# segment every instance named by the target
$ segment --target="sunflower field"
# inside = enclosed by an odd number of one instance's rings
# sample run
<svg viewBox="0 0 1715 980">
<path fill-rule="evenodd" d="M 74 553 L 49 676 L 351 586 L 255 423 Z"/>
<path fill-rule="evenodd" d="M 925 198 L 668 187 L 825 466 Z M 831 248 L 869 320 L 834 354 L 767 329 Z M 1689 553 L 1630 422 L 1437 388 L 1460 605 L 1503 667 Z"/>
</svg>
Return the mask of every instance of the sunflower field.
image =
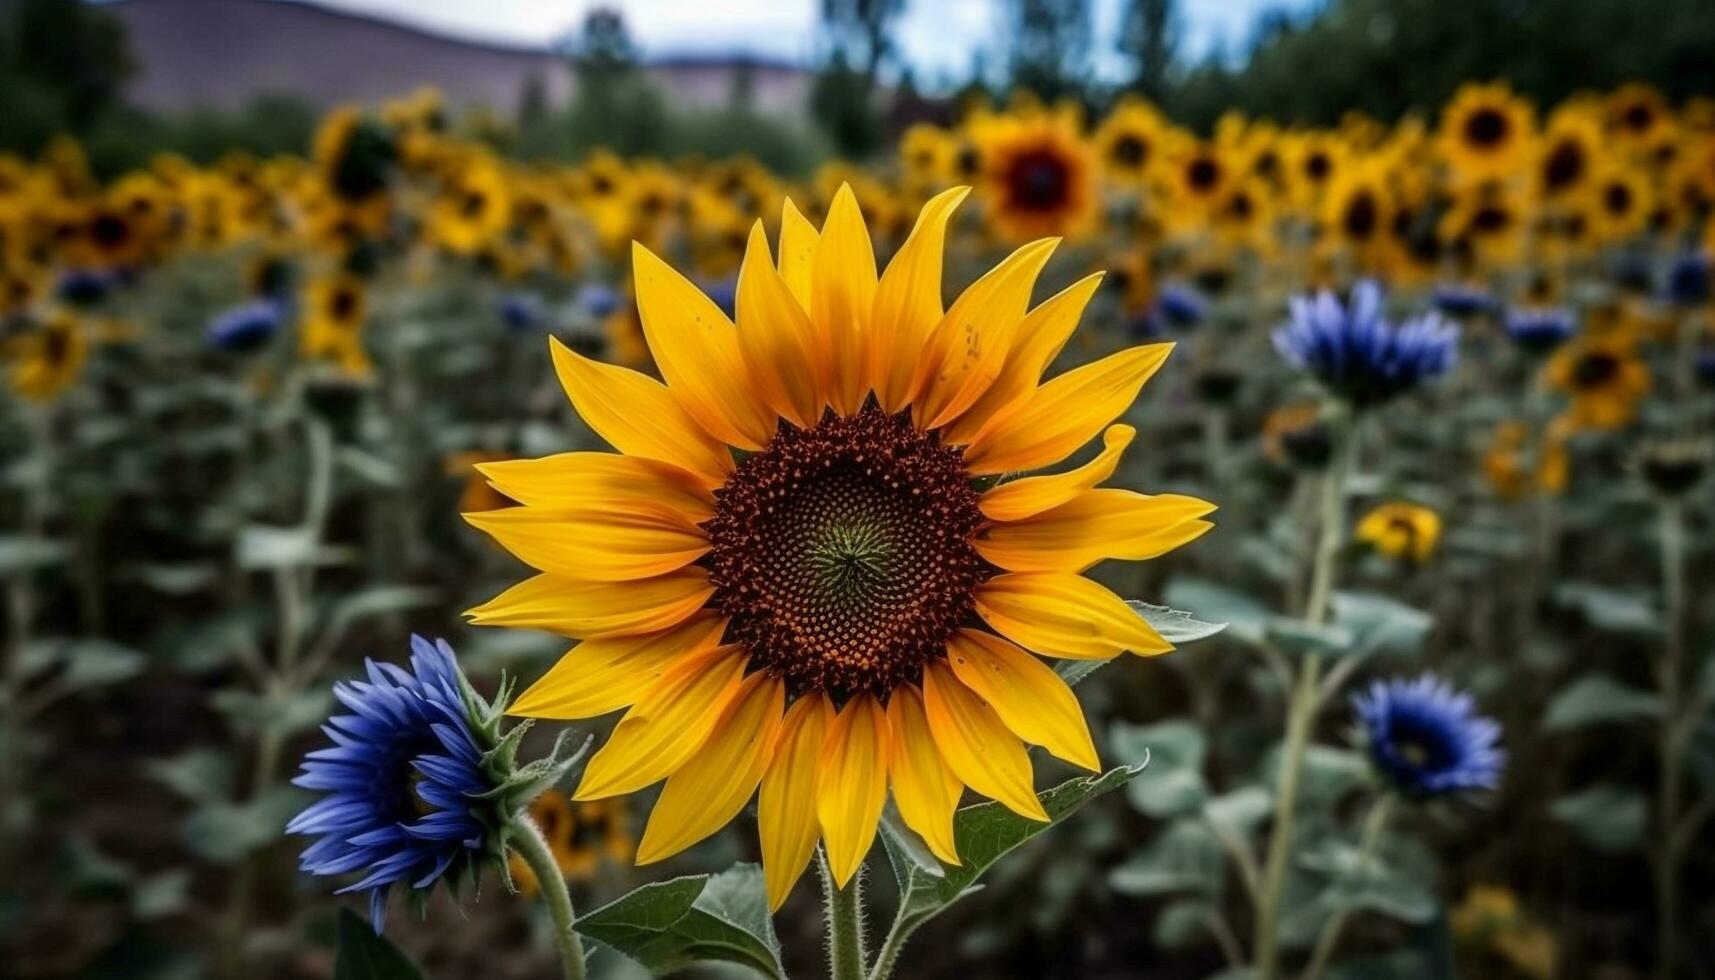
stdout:
<svg viewBox="0 0 1715 980">
<path fill-rule="evenodd" d="M 1674 102 L 1641 83 L 1538 106 L 1503 83 L 1470 83 L 1433 114 L 1315 129 L 1230 114 L 1196 133 L 1134 96 L 1099 114 L 1023 96 L 903 129 L 880 156 L 783 176 L 750 158 L 523 160 L 432 92 L 329 112 L 304 156 L 173 157 L 99 181 L 76 140 L 0 163 L 0 582 L 0 976 L 99 978 L 1059 977 L 1259 980 L 1715 977 L 1715 479 L 1715 100 Z"/>
</svg>

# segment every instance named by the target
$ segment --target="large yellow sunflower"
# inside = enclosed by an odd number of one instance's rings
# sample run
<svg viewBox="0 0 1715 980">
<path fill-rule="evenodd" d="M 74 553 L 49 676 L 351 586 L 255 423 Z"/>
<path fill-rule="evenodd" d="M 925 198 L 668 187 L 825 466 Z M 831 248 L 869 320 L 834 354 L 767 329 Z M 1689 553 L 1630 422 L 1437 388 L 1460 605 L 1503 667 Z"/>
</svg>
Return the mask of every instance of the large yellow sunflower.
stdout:
<svg viewBox="0 0 1715 980">
<path fill-rule="evenodd" d="M 1115 421 L 1165 359 L 1171 344 L 1136 347 L 1040 382 L 1100 281 L 1094 274 L 1029 310 L 1032 286 L 1056 244 L 1026 244 L 942 309 L 942 252 L 947 222 L 967 189 L 948 190 L 927 203 L 908 238 L 879 277 L 865 220 L 849 187 L 840 189 L 819 232 L 787 202 L 776 263 L 760 223 L 753 227 L 737 288 L 737 323 L 648 249 L 633 246 L 634 276 L 643 329 L 665 382 L 552 346 L 554 364 L 576 410 L 618 453 L 580 452 L 483 466 L 496 488 L 523 506 L 466 517 L 540 573 L 470 612 L 475 623 L 546 629 L 583 640 L 513 705 L 521 715 L 576 720 L 629 708 L 585 771 L 576 799 L 609 799 L 666 780 L 639 846 L 639 862 L 657 862 L 716 832 L 756 795 L 769 901 L 778 907 L 822 840 L 836 881 L 843 887 L 865 859 L 890 789 L 902 817 L 943 861 L 958 862 L 952 815 L 965 786 L 1033 819 L 1047 818 L 1035 795 L 1026 741 L 1083 768 L 1098 766 L 1092 741 L 1072 691 L 1036 654 L 1074 659 L 1162 653 L 1170 646 L 1118 597 L 1081 574 L 1105 559 L 1152 559 L 1203 534 L 1212 505 L 1190 497 L 1101 488 L 1135 433 Z M 1060 462 L 1100 433 L 1106 448 L 1083 466 L 1056 475 L 997 480 Z"/>
</svg>

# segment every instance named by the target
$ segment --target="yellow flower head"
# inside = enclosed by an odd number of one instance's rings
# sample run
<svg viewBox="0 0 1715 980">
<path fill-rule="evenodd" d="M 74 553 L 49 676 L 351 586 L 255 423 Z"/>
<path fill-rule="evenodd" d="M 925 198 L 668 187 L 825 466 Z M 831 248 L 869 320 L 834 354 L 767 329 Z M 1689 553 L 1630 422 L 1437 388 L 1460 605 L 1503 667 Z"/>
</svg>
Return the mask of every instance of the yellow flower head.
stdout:
<svg viewBox="0 0 1715 980">
<path fill-rule="evenodd" d="M 981 199 L 990 222 L 1003 238 L 1016 241 L 1043 235 L 1075 237 L 1089 231 L 1099 214 L 1095 160 L 1073 114 L 1063 111 L 1032 110 L 995 118 L 975 130 L 982 162 Z"/>
<path fill-rule="evenodd" d="M 1508 176 L 1519 172 L 1534 151 L 1535 123 L 1534 112 L 1529 103 L 1518 97 L 1504 84 L 1466 84 L 1442 111 L 1439 141 L 1443 158 L 1460 178 L 1480 180 Z"/>
<path fill-rule="evenodd" d="M 1095 748 L 1071 689 L 1037 654 L 1079 659 L 1166 652 L 1170 646 L 1116 595 L 1081 574 L 1102 559 L 1152 559 L 1205 533 L 1212 505 L 1190 497 L 1102 489 L 1135 431 L 1113 424 L 1168 355 L 1170 344 L 1136 347 L 1041 382 L 1100 280 L 1090 275 L 1030 310 L 1028 300 L 1056 242 L 1028 243 L 942 308 L 942 251 L 947 222 L 968 191 L 961 187 L 932 198 L 888 266 L 878 272 L 865 220 L 849 187 L 839 190 L 820 231 L 787 203 L 776 258 L 760 223 L 753 227 L 737 288 L 737 322 L 647 248 L 633 248 L 633 271 L 642 329 L 664 382 L 551 345 L 556 368 L 575 409 L 618 453 L 580 452 L 483 466 L 495 488 L 523 505 L 467 518 L 540 573 L 470 612 L 475 623 L 546 629 L 584 640 L 513 705 L 521 715 L 573 720 L 630 708 L 585 770 L 576 800 L 611 799 L 666 780 L 637 850 L 640 863 L 659 861 L 718 831 L 756 795 L 769 902 L 778 908 L 821 839 L 842 887 L 864 861 L 890 790 L 904 820 L 942 860 L 957 862 L 952 813 L 965 786 L 1035 820 L 1047 819 L 1034 790 L 1026 741 L 1083 768 L 1097 768 Z M 1079 469 L 990 485 L 993 477 L 1056 465 L 1099 434 L 1105 449 Z"/>
<path fill-rule="evenodd" d="M 627 862 L 634 856 L 636 844 L 623 799 L 572 802 L 561 790 L 549 789 L 533 801 L 529 808 L 530 816 L 545 839 L 559 871 L 567 880 L 578 881 L 593 878 L 604 861 Z M 509 871 L 520 892 L 529 897 L 539 893 L 540 885 L 529 865 L 513 853 L 508 860 Z"/>
<path fill-rule="evenodd" d="M 7 339 L 4 352 L 11 386 L 20 397 L 37 402 L 51 401 L 71 387 L 80 374 L 87 357 L 89 341 L 83 326 L 70 311 L 56 310 L 43 321 Z"/>
<path fill-rule="evenodd" d="M 1374 508 L 1359 521 L 1354 537 L 1389 558 L 1425 562 L 1434 554 L 1442 529 L 1442 520 L 1436 512 L 1420 505 L 1404 502 L 1389 502 Z"/>
<path fill-rule="evenodd" d="M 344 273 L 311 280 L 306 286 L 303 318 L 300 328 L 300 352 L 306 359 L 331 363 L 348 377 L 361 378 L 370 375 L 371 364 L 362 342 L 363 329 L 367 316 L 367 299 L 363 281 Z"/>
<path fill-rule="evenodd" d="M 1635 353 L 1633 340 L 1624 330 L 1605 334 L 1592 334 L 1561 347 L 1544 367 L 1545 378 L 1551 387 L 1570 396 L 1571 404 L 1564 416 L 1564 425 L 1574 430 L 1613 430 L 1629 424 L 1636 416 L 1640 402 L 1651 386 L 1648 368 Z"/>
</svg>

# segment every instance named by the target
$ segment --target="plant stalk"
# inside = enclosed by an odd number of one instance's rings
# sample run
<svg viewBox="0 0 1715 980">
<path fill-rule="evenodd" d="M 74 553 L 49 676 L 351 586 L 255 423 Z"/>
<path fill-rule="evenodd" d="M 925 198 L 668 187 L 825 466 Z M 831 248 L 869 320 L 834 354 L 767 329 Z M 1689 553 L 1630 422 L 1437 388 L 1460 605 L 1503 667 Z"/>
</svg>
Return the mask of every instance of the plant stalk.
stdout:
<svg viewBox="0 0 1715 980">
<path fill-rule="evenodd" d="M 566 882 L 541 831 L 527 813 L 521 812 L 512 822 L 512 845 L 534 874 L 554 925 L 554 939 L 561 957 L 564 980 L 585 980 L 585 957 L 580 938 L 575 929 L 576 916 Z"/>
<path fill-rule="evenodd" d="M 1657 925 L 1657 979 L 1669 980 L 1677 964 L 1679 911 L 1678 879 L 1684 844 L 1679 829 L 1683 799 L 1683 773 L 1682 686 L 1686 600 L 1684 514 L 1681 502 L 1669 500 L 1660 504 L 1661 570 L 1664 596 L 1665 636 L 1663 651 L 1656 670 L 1661 709 L 1657 814 L 1659 847 L 1655 862 Z"/>
<path fill-rule="evenodd" d="M 828 928 L 828 950 L 831 980 L 864 980 L 866 954 L 864 948 L 862 919 L 861 870 L 843 889 L 837 886 L 824 852 L 818 850 L 818 867 L 821 875 Z"/>
<path fill-rule="evenodd" d="M 1352 881 L 1360 881 L 1367 875 L 1383 831 L 1391 815 L 1395 796 L 1384 792 L 1372 805 L 1366 817 L 1356 865 L 1352 873 Z M 1337 945 L 1349 914 L 1349 908 L 1341 908 L 1326 924 L 1318 938 L 1310 962 L 1301 980 L 1320 980 Z"/>
</svg>

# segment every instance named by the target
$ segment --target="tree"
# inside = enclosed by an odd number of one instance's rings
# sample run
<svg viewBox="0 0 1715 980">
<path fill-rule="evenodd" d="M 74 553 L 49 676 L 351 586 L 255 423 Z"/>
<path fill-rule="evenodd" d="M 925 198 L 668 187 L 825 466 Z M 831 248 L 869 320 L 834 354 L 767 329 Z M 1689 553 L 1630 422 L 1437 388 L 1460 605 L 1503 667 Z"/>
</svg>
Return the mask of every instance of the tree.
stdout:
<svg viewBox="0 0 1715 980">
<path fill-rule="evenodd" d="M 15 0 L 0 7 L 0 143 L 12 148 L 33 150 L 57 130 L 85 134 L 120 103 L 125 83 L 135 70 L 122 23 L 97 7 L 73 0 Z"/>
<path fill-rule="evenodd" d="M 1178 40 L 1177 12 L 1174 0 L 1130 0 L 1124 9 L 1118 48 L 1133 61 L 1134 76 L 1131 88 L 1148 98 L 1159 101 L 1167 91 L 1168 77 L 1174 63 Z"/>
<path fill-rule="evenodd" d="M 1083 96 L 1088 80 L 1091 27 L 1088 0 L 1011 0 L 1009 70 L 1013 88 L 1031 90 L 1046 101 Z"/>
<path fill-rule="evenodd" d="M 825 34 L 830 39 L 831 54 L 838 54 L 850 70 L 858 72 L 864 91 L 872 90 L 881 68 L 893 55 L 892 29 L 897 18 L 904 10 L 904 0 L 821 0 L 821 17 Z"/>
</svg>

